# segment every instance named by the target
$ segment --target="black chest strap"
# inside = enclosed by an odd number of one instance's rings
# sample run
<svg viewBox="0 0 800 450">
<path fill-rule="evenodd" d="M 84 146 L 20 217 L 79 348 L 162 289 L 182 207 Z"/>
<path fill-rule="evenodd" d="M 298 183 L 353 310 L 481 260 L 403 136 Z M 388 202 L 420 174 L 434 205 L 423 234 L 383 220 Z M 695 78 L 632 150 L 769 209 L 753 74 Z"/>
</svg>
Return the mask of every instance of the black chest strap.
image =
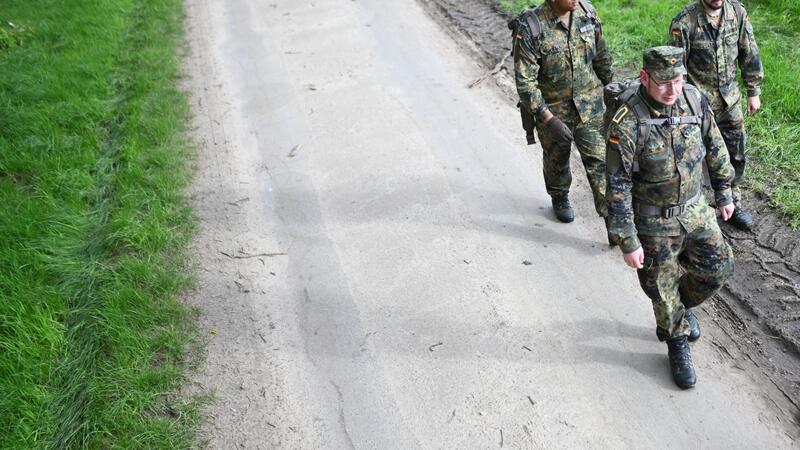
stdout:
<svg viewBox="0 0 800 450">
<path fill-rule="evenodd" d="M 649 136 L 650 130 L 652 126 L 674 126 L 684 124 L 691 124 L 700 126 L 703 134 L 707 133 L 706 125 L 701 118 L 702 110 L 699 91 L 692 86 L 688 85 L 684 87 L 683 97 L 686 100 L 692 115 L 660 118 L 651 118 L 649 110 L 641 97 L 637 95 L 638 87 L 633 87 L 621 95 L 621 98 L 624 102 L 632 111 L 637 119 L 637 133 L 635 145 L 635 153 L 632 166 L 633 172 L 639 172 L 639 155 L 643 150 Z"/>
<path fill-rule="evenodd" d="M 664 118 L 660 118 L 640 119 L 640 122 L 644 122 L 649 125 L 662 126 L 671 126 L 683 124 L 702 124 L 701 117 L 693 115 L 694 116 L 668 117 Z"/>
</svg>

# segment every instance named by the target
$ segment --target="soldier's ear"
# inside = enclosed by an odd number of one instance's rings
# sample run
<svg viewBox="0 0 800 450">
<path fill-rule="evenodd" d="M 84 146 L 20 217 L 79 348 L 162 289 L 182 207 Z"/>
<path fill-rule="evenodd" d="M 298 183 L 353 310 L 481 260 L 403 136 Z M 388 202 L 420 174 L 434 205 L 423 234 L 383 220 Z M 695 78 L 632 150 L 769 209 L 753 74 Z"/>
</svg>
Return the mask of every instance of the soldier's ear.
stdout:
<svg viewBox="0 0 800 450">
<path fill-rule="evenodd" d="M 640 82 L 644 85 L 646 85 L 648 81 L 649 77 L 647 72 L 643 69 L 640 72 Z"/>
</svg>

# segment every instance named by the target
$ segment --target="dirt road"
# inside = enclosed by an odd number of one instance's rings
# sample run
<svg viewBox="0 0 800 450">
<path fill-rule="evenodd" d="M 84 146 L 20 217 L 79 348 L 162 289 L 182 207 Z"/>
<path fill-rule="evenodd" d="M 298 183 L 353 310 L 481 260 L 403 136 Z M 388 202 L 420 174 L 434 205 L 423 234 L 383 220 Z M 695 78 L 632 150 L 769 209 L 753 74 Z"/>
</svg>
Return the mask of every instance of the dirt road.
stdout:
<svg viewBox="0 0 800 450">
<path fill-rule="evenodd" d="M 554 221 L 542 183 L 539 149 L 524 146 L 516 112 L 491 82 L 468 87 L 484 71 L 411 0 L 233 0 L 225 2 L 187 0 L 190 48 L 187 60 L 198 154 L 193 200 L 201 223 L 195 247 L 201 278 L 189 301 L 202 309 L 201 328 L 209 337 L 207 360 L 194 380 L 198 391 L 216 393 L 205 432 L 211 448 L 406 448 L 681 447 L 788 448 L 796 445 L 797 431 L 790 402 L 748 360 L 728 351 L 727 338 L 702 311 L 705 336 L 693 347 L 699 382 L 697 389 L 681 391 L 670 381 L 665 346 L 656 340 L 651 308 L 617 251 L 607 249 L 600 221 L 594 217 L 582 170 L 574 168 L 577 221 L 567 226 Z"/>
</svg>

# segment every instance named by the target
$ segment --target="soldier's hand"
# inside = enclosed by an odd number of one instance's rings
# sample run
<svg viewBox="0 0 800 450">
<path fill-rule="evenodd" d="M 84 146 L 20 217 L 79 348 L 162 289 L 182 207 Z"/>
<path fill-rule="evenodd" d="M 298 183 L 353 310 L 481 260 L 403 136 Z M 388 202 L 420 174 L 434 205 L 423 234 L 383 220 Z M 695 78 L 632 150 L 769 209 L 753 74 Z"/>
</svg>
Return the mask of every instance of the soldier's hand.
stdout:
<svg viewBox="0 0 800 450">
<path fill-rule="evenodd" d="M 752 115 L 759 110 L 761 106 L 760 97 L 758 96 L 754 96 L 752 97 L 748 97 L 747 104 L 748 102 L 748 115 Z"/>
<path fill-rule="evenodd" d="M 572 133 L 566 125 L 557 117 L 553 116 L 546 124 L 550 132 L 554 136 L 555 141 L 565 143 L 571 143 L 574 137 Z"/>
<path fill-rule="evenodd" d="M 733 213 L 735 208 L 734 204 L 729 204 L 727 205 L 718 207 L 718 211 L 719 210 L 724 221 L 726 221 L 731 217 Z"/>
<path fill-rule="evenodd" d="M 640 247 L 632 252 L 623 254 L 624 262 L 630 267 L 636 269 L 642 269 L 644 262 L 644 252 L 642 247 Z"/>
</svg>

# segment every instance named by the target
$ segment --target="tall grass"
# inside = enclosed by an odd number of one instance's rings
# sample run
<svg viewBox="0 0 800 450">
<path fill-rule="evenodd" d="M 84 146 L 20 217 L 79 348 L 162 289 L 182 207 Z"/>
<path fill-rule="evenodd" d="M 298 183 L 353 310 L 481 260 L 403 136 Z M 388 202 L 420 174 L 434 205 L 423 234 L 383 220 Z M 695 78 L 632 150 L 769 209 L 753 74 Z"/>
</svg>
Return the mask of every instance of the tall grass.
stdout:
<svg viewBox="0 0 800 450">
<path fill-rule="evenodd" d="M 168 448 L 192 446 L 196 405 L 173 396 L 182 379 L 185 351 L 193 335 L 191 313 L 175 300 L 188 281 L 184 249 L 192 230 L 192 217 L 181 196 L 188 177 L 184 166 L 188 148 L 182 134 L 187 112 L 185 98 L 174 86 L 179 73 L 176 50 L 181 38 L 182 13 L 180 0 L 132 0 L 40 1 L 4 0 L 0 20 L 11 21 L 28 33 L 0 51 L 0 269 L 0 448 L 103 447 Z"/>
<path fill-rule="evenodd" d="M 750 0 L 744 2 L 752 22 L 766 72 L 761 100 L 763 109 L 755 116 L 746 118 L 746 125 L 749 135 L 749 158 L 748 175 L 750 185 L 757 190 L 768 193 L 774 205 L 785 212 L 787 223 L 795 228 L 800 226 L 800 86 L 796 75 L 800 72 L 800 23 L 800 2 L 792 0 Z M 615 58 L 618 77 L 633 76 L 641 63 L 641 50 L 666 43 L 670 20 L 691 0 L 593 0 L 603 24 L 604 32 Z M 543 2 L 523 0 L 498 0 L 500 7 L 515 13 Z"/>
<path fill-rule="evenodd" d="M 747 121 L 751 154 L 756 157 L 750 173 L 754 186 L 769 193 L 773 202 L 785 211 L 789 223 L 795 228 L 800 227 L 800 88 L 798 84 L 798 74 L 800 70 L 800 24 L 797 20 L 800 15 L 800 2 L 784 0 L 748 1 L 749 12 L 766 70 L 766 78 L 762 95 L 763 111 Z"/>
</svg>

